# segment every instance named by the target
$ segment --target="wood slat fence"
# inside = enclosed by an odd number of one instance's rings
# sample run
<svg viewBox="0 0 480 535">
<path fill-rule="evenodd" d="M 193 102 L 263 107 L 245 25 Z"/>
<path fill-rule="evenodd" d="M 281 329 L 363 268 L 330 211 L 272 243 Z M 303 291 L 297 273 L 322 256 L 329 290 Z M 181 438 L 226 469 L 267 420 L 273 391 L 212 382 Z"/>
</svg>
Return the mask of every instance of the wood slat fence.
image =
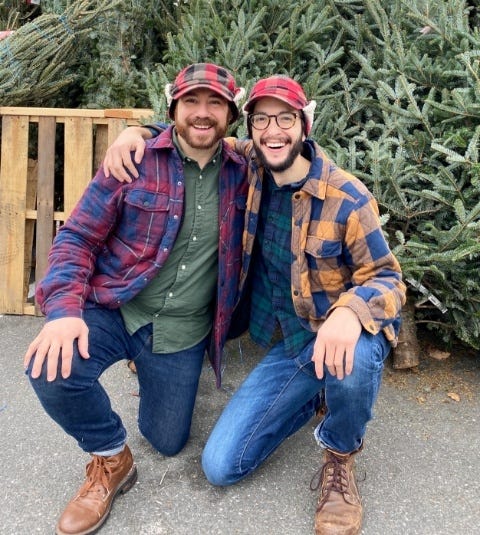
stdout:
<svg viewBox="0 0 480 535">
<path fill-rule="evenodd" d="M 122 129 L 152 115 L 152 111 L 136 109 L 100 110 L 40 108 L 0 107 L 1 128 L 0 175 L 0 314 L 18 314 L 41 315 L 29 291 L 45 272 L 48 252 L 57 229 L 65 221 L 87 185 L 100 165 L 106 149 Z"/>
</svg>

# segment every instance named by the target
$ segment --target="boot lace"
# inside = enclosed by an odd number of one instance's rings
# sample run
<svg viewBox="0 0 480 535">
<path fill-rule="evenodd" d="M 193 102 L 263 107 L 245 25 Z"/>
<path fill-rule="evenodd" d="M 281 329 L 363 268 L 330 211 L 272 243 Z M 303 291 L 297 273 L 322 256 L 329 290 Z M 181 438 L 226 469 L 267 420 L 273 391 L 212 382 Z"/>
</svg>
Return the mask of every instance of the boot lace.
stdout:
<svg viewBox="0 0 480 535">
<path fill-rule="evenodd" d="M 104 494 L 109 494 L 109 480 L 111 479 L 112 469 L 107 461 L 107 458 L 102 456 L 94 455 L 92 461 L 87 465 L 86 472 L 86 480 L 79 493 L 79 496 L 84 496 L 90 492 L 98 492 Z"/>
<path fill-rule="evenodd" d="M 321 505 L 327 498 L 331 491 L 337 492 L 343 494 L 348 491 L 348 477 L 345 463 L 340 459 L 334 455 L 329 454 L 324 466 L 314 474 L 310 483 L 310 490 L 315 491 L 321 487 L 322 497 L 319 505 Z M 325 481 L 323 485 L 321 484 Z"/>
</svg>

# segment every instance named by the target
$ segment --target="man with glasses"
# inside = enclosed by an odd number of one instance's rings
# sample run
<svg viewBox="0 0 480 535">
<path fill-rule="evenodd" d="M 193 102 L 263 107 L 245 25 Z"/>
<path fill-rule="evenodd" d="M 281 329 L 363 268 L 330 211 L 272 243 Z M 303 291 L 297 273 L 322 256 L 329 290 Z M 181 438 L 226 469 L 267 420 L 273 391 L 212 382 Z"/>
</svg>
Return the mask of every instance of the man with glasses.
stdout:
<svg viewBox="0 0 480 535">
<path fill-rule="evenodd" d="M 307 138 L 312 126 L 315 101 L 308 102 L 302 87 L 296 81 L 284 76 L 273 76 L 256 82 L 244 107 L 250 141 L 235 141 L 235 147 L 249 162 L 249 191 L 243 243 L 244 248 L 240 292 L 243 298 L 250 298 L 249 329 L 253 341 L 268 349 L 267 354 L 248 376 L 224 409 L 207 442 L 202 457 L 202 466 L 209 481 L 216 485 L 230 485 L 250 474 L 287 438 L 311 420 L 325 402 L 324 417 L 315 430 L 315 437 L 324 451 L 323 464 L 312 480 L 311 487 L 320 491 L 315 520 L 316 535 L 349 535 L 360 533 L 363 513 L 354 473 L 354 457 L 362 448 L 367 425 L 379 390 L 384 361 L 397 339 L 401 307 L 405 300 L 405 287 L 401 279 L 401 270 L 382 233 L 376 200 L 360 181 L 335 165 L 315 142 Z M 131 140 L 127 144 L 137 149 L 141 144 Z"/>
</svg>

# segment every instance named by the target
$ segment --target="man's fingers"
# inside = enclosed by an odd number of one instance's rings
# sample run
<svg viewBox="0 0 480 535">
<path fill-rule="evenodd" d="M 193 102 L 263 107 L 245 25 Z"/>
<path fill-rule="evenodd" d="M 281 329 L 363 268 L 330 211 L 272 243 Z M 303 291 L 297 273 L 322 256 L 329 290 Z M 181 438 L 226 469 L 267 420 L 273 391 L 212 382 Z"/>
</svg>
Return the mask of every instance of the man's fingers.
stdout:
<svg viewBox="0 0 480 535">
<path fill-rule="evenodd" d="M 124 182 L 131 182 L 132 180 L 130 176 L 126 170 L 127 170 L 137 179 L 139 175 L 134 162 L 132 159 L 130 150 L 123 150 L 121 154 L 121 162 L 118 162 L 114 171 L 114 176 L 120 175 L 120 172 Z M 135 158 L 137 153 L 135 151 Z"/>
<path fill-rule="evenodd" d="M 134 161 L 138 164 L 142 161 L 144 154 L 145 147 L 145 143 L 142 143 L 137 145 L 135 150 Z M 131 172 L 135 175 L 134 176 L 138 178 L 138 172 L 136 168 Z"/>
<path fill-rule="evenodd" d="M 330 346 L 327 345 L 325 351 L 325 356 L 324 361 L 328 371 L 331 375 L 336 377 L 337 379 L 342 380 L 346 373 L 346 362 L 345 358 L 346 354 L 346 350 L 344 346 L 338 346 L 334 345 Z"/>
<path fill-rule="evenodd" d="M 315 372 L 318 379 L 322 379 L 324 375 L 325 350 L 325 346 L 323 342 L 317 338 L 317 340 L 314 345 L 314 349 L 312 359 L 314 362 L 315 368 Z"/>
<path fill-rule="evenodd" d="M 350 348 L 346 350 L 345 363 L 345 372 L 346 376 L 351 374 L 353 370 L 354 356 L 354 348 Z"/>
<path fill-rule="evenodd" d="M 88 330 L 87 328 L 86 332 L 82 332 L 78 338 L 78 347 L 79 353 L 82 358 L 86 359 L 90 358 L 90 356 L 88 350 Z"/>
<path fill-rule="evenodd" d="M 24 356 L 23 365 L 25 370 L 28 368 L 31 360 L 36 351 L 36 344 L 37 340 L 35 339 L 29 346 Z"/>
<path fill-rule="evenodd" d="M 48 351 L 47 370 L 47 381 L 53 381 L 56 379 L 57 375 L 58 362 L 60 350 L 60 346 L 56 343 L 52 343 Z"/>
<path fill-rule="evenodd" d="M 40 351 L 41 350 L 37 350 L 37 351 L 34 358 L 32 367 L 31 372 L 31 377 L 35 379 L 36 378 L 40 377 L 42 369 L 46 354 L 45 353 Z"/>
</svg>

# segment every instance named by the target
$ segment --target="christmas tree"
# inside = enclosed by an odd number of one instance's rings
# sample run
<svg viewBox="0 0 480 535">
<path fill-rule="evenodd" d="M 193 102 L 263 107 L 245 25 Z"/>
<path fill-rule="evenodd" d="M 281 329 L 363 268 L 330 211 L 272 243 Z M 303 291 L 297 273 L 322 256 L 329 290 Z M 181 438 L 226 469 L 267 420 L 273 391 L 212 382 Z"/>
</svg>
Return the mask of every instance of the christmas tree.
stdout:
<svg viewBox="0 0 480 535">
<path fill-rule="evenodd" d="M 43 14 L 0 42 L 0 105 L 44 105 L 54 99 L 66 106 L 153 107 L 159 119 L 165 117 L 164 87 L 184 65 L 198 61 L 212 61 L 226 66 L 248 90 L 257 78 L 283 72 L 299 80 L 318 105 L 312 135 L 340 165 L 364 180 L 379 201 L 386 234 L 402 265 L 417 323 L 423 322 L 447 343 L 458 339 L 475 348 L 480 348 L 480 284 L 477 267 L 480 255 L 480 165 L 479 156 L 480 122 L 480 1 L 452 0 L 433 2 L 426 0 L 286 0 L 281 3 L 271 0 L 199 0 L 141 2 L 119 0 L 115 2 L 42 2 Z M 234 135 L 246 134 L 241 120 L 231 128 Z M 0 20 L 4 11 L 0 0 Z"/>
</svg>

